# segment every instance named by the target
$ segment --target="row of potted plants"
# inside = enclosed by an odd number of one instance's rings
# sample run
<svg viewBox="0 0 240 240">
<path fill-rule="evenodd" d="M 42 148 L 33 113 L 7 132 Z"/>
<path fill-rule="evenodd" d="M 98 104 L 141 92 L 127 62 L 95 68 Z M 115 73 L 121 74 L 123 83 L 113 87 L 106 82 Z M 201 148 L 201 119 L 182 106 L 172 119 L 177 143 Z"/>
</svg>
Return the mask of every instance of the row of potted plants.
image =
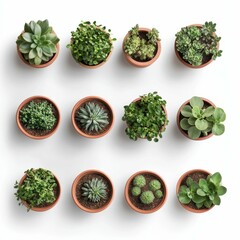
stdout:
<svg viewBox="0 0 240 240">
<path fill-rule="evenodd" d="M 168 121 L 166 106 L 166 101 L 155 92 L 140 96 L 128 105 L 124 106 L 124 114 L 121 120 L 125 121 L 127 126 L 125 131 L 129 138 L 135 141 L 139 139 L 145 139 L 152 141 L 158 142 L 166 128 Z M 220 135 L 224 133 L 225 127 L 223 124 L 226 118 L 224 110 L 218 107 L 207 99 L 194 96 L 182 104 L 177 113 L 177 125 L 183 135 L 191 139 L 198 140 L 203 140 L 215 135 Z M 57 130 L 60 122 L 60 112 L 56 104 L 49 98 L 41 96 L 33 96 L 23 101 L 18 107 L 16 116 L 17 124 L 20 130 L 27 136 L 34 139 L 43 139 L 49 137 Z M 108 102 L 102 98 L 95 96 L 89 96 L 78 101 L 73 108 L 71 118 L 74 129 L 82 136 L 90 138 L 98 138 L 104 136 L 112 129 L 114 121 L 114 114 L 112 108 Z"/>
<path fill-rule="evenodd" d="M 204 67 L 221 55 L 222 51 L 219 48 L 220 37 L 216 35 L 216 24 L 211 22 L 205 22 L 205 24 L 196 24 L 184 27 L 180 31 L 176 33 L 175 48 L 176 55 L 181 62 L 188 67 L 197 68 Z M 100 25 L 95 22 L 92 23 L 88 21 L 80 23 L 76 30 L 71 32 L 72 37 L 70 42 L 67 46 L 71 51 L 71 53 L 76 62 L 85 67 L 90 68 L 94 68 L 102 66 L 110 57 L 113 49 L 113 43 L 116 39 L 111 37 L 111 29 L 107 30 L 105 26 Z M 46 67 L 53 63 L 59 54 L 59 39 L 54 31 L 49 25 L 48 20 L 40 21 L 32 21 L 24 24 L 24 31 L 18 37 L 16 41 L 18 54 L 25 63 L 33 67 L 40 68 Z M 122 47 L 125 56 L 128 62 L 137 67 L 147 67 L 157 60 L 160 55 L 161 49 L 161 42 L 159 36 L 159 31 L 155 28 L 150 29 L 146 28 L 140 28 L 137 23 L 125 36 Z"/>
<path fill-rule="evenodd" d="M 221 201 L 220 196 L 224 195 L 227 191 L 226 187 L 222 186 L 222 179 L 221 174 L 217 172 L 213 174 L 201 169 L 194 169 L 183 174 L 178 180 L 176 188 L 176 194 L 181 205 L 188 211 L 198 213 L 206 212 L 216 205 L 220 205 Z M 28 211 L 31 210 L 40 212 L 48 210 L 55 206 L 60 197 L 61 191 L 61 187 L 58 179 L 51 171 L 40 168 L 38 169 L 28 169 L 20 181 L 15 183 L 16 190 L 15 195 L 20 205 L 25 205 Z M 167 187 L 162 177 L 155 173 L 150 171 L 141 171 L 132 175 L 128 180 L 125 186 L 125 198 L 129 206 L 137 212 L 145 214 L 154 212 L 160 209 L 166 202 L 168 192 Z M 94 213 L 102 211 L 108 207 L 112 201 L 114 193 L 114 189 L 111 179 L 104 173 L 97 170 L 88 170 L 79 174 L 72 183 L 72 197 L 76 205 L 81 209 L 87 212 Z"/>
</svg>

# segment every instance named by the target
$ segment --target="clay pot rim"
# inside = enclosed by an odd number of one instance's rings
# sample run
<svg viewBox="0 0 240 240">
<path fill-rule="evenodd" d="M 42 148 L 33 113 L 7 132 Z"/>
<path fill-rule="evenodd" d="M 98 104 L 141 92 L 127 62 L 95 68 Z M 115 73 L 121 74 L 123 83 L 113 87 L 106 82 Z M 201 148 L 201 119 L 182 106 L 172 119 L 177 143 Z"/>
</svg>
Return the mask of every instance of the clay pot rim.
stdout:
<svg viewBox="0 0 240 240">
<path fill-rule="evenodd" d="M 50 172 L 53 174 L 57 184 L 59 192 L 58 196 L 57 196 L 55 201 L 51 204 L 49 206 L 43 207 L 32 207 L 30 210 L 38 212 L 43 212 L 49 210 L 55 206 L 58 202 L 60 198 L 61 192 L 61 186 L 59 180 L 56 176 L 56 175 L 52 173 L 52 171 Z M 26 172 L 21 179 L 19 183 L 19 185 L 22 185 L 27 176 Z M 28 209 L 29 205 L 26 201 L 22 200 L 21 199 L 22 204 L 26 207 L 27 207 Z M 36 170 L 38 169 L 33 169 Z M 48 169 L 43 169 L 46 170 Z"/>
<path fill-rule="evenodd" d="M 19 106 L 16 113 L 16 119 L 17 125 L 21 132 L 28 137 L 37 140 L 39 140 L 47 138 L 54 134 L 57 130 L 60 124 L 61 118 L 60 111 L 58 107 L 55 102 L 50 99 L 50 98 L 40 95 L 36 95 L 36 96 L 29 97 L 24 100 Z M 58 117 L 57 118 L 57 122 L 54 129 L 52 131 L 45 135 L 41 136 L 35 136 L 28 133 L 23 127 L 20 120 L 20 110 L 27 104 L 36 99 L 40 99 L 45 100 L 47 101 L 53 105 L 57 112 Z"/>
<path fill-rule="evenodd" d="M 57 51 L 49 61 L 43 64 L 37 65 L 31 64 L 24 58 L 22 53 L 20 52 L 18 44 L 17 47 L 17 52 L 21 60 L 27 65 L 31 67 L 39 69 L 39 68 L 43 68 L 47 67 L 53 63 L 57 58 L 59 54 L 60 48 L 60 46 L 59 41 L 56 45 Z M 25 32 L 23 31 L 21 31 L 23 32 L 19 35 L 21 35 Z M 53 30 L 52 33 L 55 33 Z M 57 36 L 56 33 L 55 35 Z"/>
<path fill-rule="evenodd" d="M 103 172 L 99 170 L 93 169 L 88 169 L 90 170 L 86 170 L 77 175 L 72 184 L 72 187 L 71 192 L 74 203 L 82 210 L 89 213 L 97 213 L 102 211 L 109 207 L 113 200 L 113 199 L 115 192 L 113 184 L 111 179 L 108 175 Z M 109 197 L 108 202 L 100 208 L 96 209 L 90 209 L 86 207 L 83 206 L 78 200 L 76 194 L 76 189 L 77 185 L 81 178 L 90 174 L 96 174 L 100 175 L 107 180 L 112 189 L 112 193 Z"/>
<path fill-rule="evenodd" d="M 194 66 L 187 62 L 183 60 L 176 48 L 176 40 L 175 38 L 174 47 L 175 53 L 180 62 L 181 62 L 186 66 L 191 68 L 196 69 L 202 68 L 210 64 L 213 60 L 213 58 L 212 58 L 207 62 L 198 66 Z M 201 28 L 202 28 L 203 24 L 192 24 L 187 26 L 188 27 L 195 26 Z M 219 44 L 218 42 L 217 48 L 219 49 Z"/>
<path fill-rule="evenodd" d="M 87 138 L 93 139 L 102 137 L 109 133 L 110 131 L 113 127 L 115 119 L 113 111 L 113 109 L 109 103 L 104 99 L 100 97 L 96 96 L 88 96 L 79 100 L 74 106 L 72 110 L 71 118 L 72 124 L 77 133 Z M 105 131 L 97 135 L 90 135 L 82 131 L 77 125 L 75 119 L 75 114 L 78 108 L 86 102 L 91 102 L 91 100 L 96 100 L 102 102 L 109 110 L 111 116 L 111 120 L 109 128 Z"/>
<path fill-rule="evenodd" d="M 136 67 L 141 67 L 139 68 L 146 67 L 147 67 L 154 63 L 159 57 L 161 52 L 161 42 L 159 39 L 157 42 L 157 52 L 154 57 L 150 60 L 149 61 L 141 62 L 138 61 L 133 59 L 129 54 L 125 53 L 124 49 L 124 45 L 126 40 L 130 34 L 131 29 L 126 35 L 124 38 L 122 45 L 122 49 L 125 57 L 129 63 Z M 139 32 L 148 32 L 152 30 L 148 28 L 141 28 L 139 26 Z"/>
<path fill-rule="evenodd" d="M 179 190 L 182 182 L 184 178 L 193 173 L 200 172 L 210 175 L 208 174 L 212 174 L 211 173 L 205 170 L 201 169 L 191 169 L 193 170 L 189 170 L 181 175 L 181 176 L 178 180 L 176 186 L 176 195 L 178 195 Z M 199 209 L 195 209 L 191 208 L 187 205 L 186 204 L 182 204 L 179 200 L 178 197 L 177 197 L 178 201 L 184 209 L 185 209 L 190 212 L 195 213 L 202 213 L 206 212 L 210 210 L 215 206 L 213 205 L 208 209 L 209 208 Z"/>
<path fill-rule="evenodd" d="M 209 138 L 213 136 L 213 133 L 211 133 L 206 136 L 200 137 L 196 139 L 194 139 L 190 138 L 186 132 L 181 128 L 180 124 L 181 108 L 182 110 L 183 106 L 191 104 L 190 103 L 190 99 L 186 101 L 179 107 L 176 118 L 177 126 L 181 133 L 186 137 L 191 140 L 199 141 L 208 139 Z M 202 100 L 215 108 L 216 108 L 216 105 L 214 103 L 207 99 L 202 97 L 200 97 Z"/>
</svg>

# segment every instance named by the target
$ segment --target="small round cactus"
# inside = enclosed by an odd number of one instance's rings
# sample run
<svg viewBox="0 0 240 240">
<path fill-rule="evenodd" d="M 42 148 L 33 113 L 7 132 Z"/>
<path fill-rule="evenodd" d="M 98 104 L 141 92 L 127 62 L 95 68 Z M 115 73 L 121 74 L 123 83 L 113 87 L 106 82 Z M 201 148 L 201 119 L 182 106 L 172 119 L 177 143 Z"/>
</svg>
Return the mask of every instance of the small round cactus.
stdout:
<svg viewBox="0 0 240 240">
<path fill-rule="evenodd" d="M 138 196 L 141 194 L 141 190 L 140 187 L 136 186 L 132 188 L 131 192 L 133 196 Z"/>
<path fill-rule="evenodd" d="M 147 205 L 152 203 L 153 202 L 155 198 L 153 192 L 151 191 L 146 191 L 142 192 L 142 193 L 140 197 L 140 200 L 142 203 Z"/>
<path fill-rule="evenodd" d="M 161 190 L 157 190 L 154 194 L 157 199 L 160 199 L 163 195 L 162 191 Z"/>
<path fill-rule="evenodd" d="M 159 181 L 155 179 L 153 180 L 151 180 L 149 184 L 149 187 L 151 191 L 155 191 L 160 189 L 161 188 L 161 184 L 160 181 Z"/>
<path fill-rule="evenodd" d="M 146 180 L 144 176 L 142 175 L 138 175 L 134 178 L 133 183 L 133 185 L 139 187 L 140 188 L 145 186 L 146 184 Z"/>
</svg>

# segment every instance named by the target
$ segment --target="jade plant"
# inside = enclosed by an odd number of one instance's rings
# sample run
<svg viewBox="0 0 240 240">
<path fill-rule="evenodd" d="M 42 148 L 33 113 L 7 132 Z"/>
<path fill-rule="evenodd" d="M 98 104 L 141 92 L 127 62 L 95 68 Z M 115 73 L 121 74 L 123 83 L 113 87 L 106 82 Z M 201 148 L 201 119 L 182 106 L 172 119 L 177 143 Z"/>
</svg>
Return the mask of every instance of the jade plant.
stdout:
<svg viewBox="0 0 240 240">
<path fill-rule="evenodd" d="M 35 130 L 52 130 L 56 124 L 57 120 L 53 112 L 53 108 L 52 104 L 47 101 L 42 101 L 38 102 L 32 101 L 25 106 L 20 110 L 20 120 L 23 125 L 28 129 Z"/>
<path fill-rule="evenodd" d="M 196 139 L 200 137 L 201 136 L 206 136 L 210 134 L 211 133 L 218 136 L 219 135 L 223 134 L 225 130 L 225 127 L 222 122 L 224 122 L 226 118 L 226 115 L 223 109 L 216 107 L 210 106 L 206 107 L 203 100 L 199 97 L 194 97 L 190 98 L 190 103 L 187 105 L 183 106 L 181 110 L 181 114 L 183 117 L 180 122 L 180 127 L 185 131 L 187 131 L 188 135 L 191 139 Z"/>
<path fill-rule="evenodd" d="M 101 133 L 109 124 L 109 119 L 108 112 L 102 107 L 97 103 L 93 102 L 87 102 L 81 107 L 79 109 L 76 113 L 75 120 L 79 123 L 83 130 L 89 133 L 94 133 L 92 132 Z"/>
<path fill-rule="evenodd" d="M 95 21 L 92 23 L 88 21 L 84 22 L 81 22 L 77 28 L 76 31 L 72 31 L 71 34 L 72 35 L 71 42 L 67 46 L 71 51 L 74 58 L 77 62 L 82 63 L 86 65 L 93 66 L 97 65 L 105 61 L 110 53 L 113 47 L 112 42 L 116 40 L 115 38 L 111 38 L 110 34 L 111 30 L 107 30 L 105 26 L 99 25 Z"/>
<path fill-rule="evenodd" d="M 57 182 L 54 176 L 51 171 L 40 168 L 38 169 L 30 169 L 26 171 L 25 170 L 26 176 L 26 177 L 22 183 L 23 184 L 19 184 L 16 180 L 14 187 L 17 190 L 15 194 L 18 202 L 20 200 L 19 205 L 23 204 L 22 200 L 23 201 L 27 203 L 28 211 L 32 209 L 30 208 L 37 207 L 43 207 L 47 205 L 49 205 L 56 201 L 56 197 L 55 193 L 57 188 Z"/>
<path fill-rule="evenodd" d="M 59 39 L 53 31 L 51 25 L 50 27 L 47 19 L 43 21 L 32 21 L 29 23 L 25 23 L 24 31 L 18 38 L 16 42 L 19 50 L 22 54 L 25 60 L 32 65 L 38 65 L 43 64 L 49 62 L 54 55 L 57 51 L 57 46 Z"/>
<path fill-rule="evenodd" d="M 144 38 L 139 31 L 139 27 L 138 24 L 129 31 L 129 35 L 126 40 L 124 44 L 124 51 L 134 59 L 136 60 L 145 61 L 151 60 L 154 56 L 156 51 L 157 45 L 157 41 L 159 41 L 159 34 L 158 30 L 154 28 L 149 31 Z"/>
<path fill-rule="evenodd" d="M 139 138 L 145 138 L 150 141 L 153 140 L 158 143 L 159 138 L 162 138 L 162 133 L 165 129 L 165 125 L 169 123 L 168 122 L 166 113 L 164 109 L 166 105 L 166 101 L 162 99 L 163 98 L 156 93 L 158 92 L 149 93 L 139 97 L 141 100 L 130 103 L 128 106 L 124 106 L 125 111 L 122 120 L 127 122 L 127 127 L 125 131 L 129 138 L 135 141 Z"/>
<path fill-rule="evenodd" d="M 224 195 L 227 191 L 227 188 L 221 185 L 222 178 L 221 173 L 217 172 L 213 174 L 209 174 L 206 179 L 202 178 L 200 178 L 198 182 L 194 181 L 191 177 L 188 177 L 186 181 L 186 185 L 181 185 L 178 193 L 178 197 L 179 201 L 183 204 L 188 204 L 192 201 L 197 208 L 198 209 L 205 207 L 203 208 L 211 208 L 213 204 L 214 205 L 220 205 L 221 201 L 220 196 Z"/>
<path fill-rule="evenodd" d="M 222 50 L 218 50 L 218 45 L 221 38 L 215 34 L 216 30 L 216 24 L 212 22 L 205 22 L 202 27 L 192 26 L 183 27 L 176 35 L 176 49 L 180 54 L 183 60 L 194 66 L 198 66 L 203 64 L 203 63 L 208 61 L 212 58 L 214 60 L 222 55 Z"/>
<path fill-rule="evenodd" d="M 105 183 L 101 180 L 103 179 L 94 178 L 84 183 L 81 189 L 82 191 L 82 196 L 87 198 L 87 200 L 95 203 L 107 198 L 107 190 L 106 192 L 107 187 Z"/>
</svg>

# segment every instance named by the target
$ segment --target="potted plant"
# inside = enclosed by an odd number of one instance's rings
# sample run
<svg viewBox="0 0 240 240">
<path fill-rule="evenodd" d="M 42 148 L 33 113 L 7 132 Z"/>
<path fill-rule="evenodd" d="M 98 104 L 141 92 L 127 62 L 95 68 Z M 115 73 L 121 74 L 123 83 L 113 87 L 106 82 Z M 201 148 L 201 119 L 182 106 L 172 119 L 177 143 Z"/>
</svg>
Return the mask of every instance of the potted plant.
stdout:
<svg viewBox="0 0 240 240">
<path fill-rule="evenodd" d="M 138 24 L 130 30 L 125 37 L 123 43 L 123 51 L 126 58 L 128 62 L 137 67 L 145 67 L 149 66 L 157 60 L 160 55 L 161 49 L 161 45 L 159 35 L 159 33 L 157 29 L 153 28 L 151 30 L 147 28 L 139 28 Z"/>
<path fill-rule="evenodd" d="M 76 62 L 85 67 L 90 68 L 96 68 L 101 66 L 109 59 L 112 52 L 113 44 L 112 42 L 116 40 L 115 38 L 111 38 L 110 34 L 111 30 L 106 30 L 106 26 L 98 25 L 95 21 L 92 23 L 88 21 L 80 23 L 78 27 L 75 32 L 73 31 L 71 32 L 72 36 L 71 41 L 67 46 L 71 51 L 72 55 Z"/>
<path fill-rule="evenodd" d="M 126 121 L 127 127 L 125 131 L 129 138 L 135 141 L 139 138 L 146 139 L 150 141 L 153 140 L 156 142 L 162 137 L 162 132 L 165 131 L 166 125 L 168 124 L 166 107 L 166 101 L 162 99 L 162 97 L 157 94 L 157 91 L 152 93 L 145 94 L 136 99 L 128 105 L 124 107 L 124 115 L 122 118 L 123 121 Z"/>
<path fill-rule="evenodd" d="M 56 35 L 49 23 L 47 19 L 43 21 L 40 20 L 36 22 L 32 20 L 29 24 L 25 23 L 24 30 L 18 37 L 17 42 L 16 40 L 17 46 L 17 51 L 19 56 L 23 62 L 30 66 L 37 68 L 43 68 L 48 66 L 53 63 L 56 59 L 59 53 L 59 39 Z"/>
<path fill-rule="evenodd" d="M 33 96 L 24 100 L 19 106 L 17 110 L 16 117 L 17 124 L 22 133 L 29 137 L 33 139 L 38 139 L 36 140 L 43 139 L 49 137 L 54 133 L 55 133 L 59 125 L 60 121 L 60 114 L 59 110 L 57 106 L 53 101 L 46 97 L 42 96 Z"/>
<path fill-rule="evenodd" d="M 175 47 L 175 52 L 179 60 L 185 65 L 192 68 L 200 68 L 204 67 L 209 64 L 218 57 L 221 57 L 222 50 L 219 50 L 219 42 L 221 38 L 215 34 L 216 30 L 216 24 L 211 22 L 206 22 L 202 25 L 200 24 L 196 24 L 184 27 L 176 34 Z"/>
<path fill-rule="evenodd" d="M 17 189 L 15 195 L 18 202 L 19 200 L 19 205 L 23 205 L 26 206 L 28 211 L 31 210 L 40 212 L 48 210 L 55 206 L 58 201 L 60 197 L 61 189 L 60 184 L 56 176 L 50 171 L 42 168 L 36 169 L 31 169 L 27 170 L 22 178 L 18 184 L 17 180 L 13 188 Z"/>
<path fill-rule="evenodd" d="M 114 121 L 114 116 L 112 108 L 108 102 L 102 98 L 95 96 L 88 96 L 78 101 L 75 105 L 72 111 L 72 115 L 71 117 L 73 126 L 78 133 L 83 136 L 89 138 L 97 138 L 101 137 L 105 135 L 112 129 Z"/>
<path fill-rule="evenodd" d="M 223 109 L 217 107 L 210 101 L 208 99 L 195 96 L 183 103 L 179 109 L 177 115 L 177 124 L 179 129 L 183 135 L 191 139 L 196 140 L 204 140 L 214 135 L 218 136 L 223 134 L 225 130 L 225 127 L 222 122 L 224 122 L 226 118 L 226 115 Z"/>
<path fill-rule="evenodd" d="M 163 179 L 157 174 L 153 172 L 149 171 L 139 171 L 131 176 L 128 180 L 125 187 L 125 198 L 129 206 L 134 210 L 138 212 L 143 214 L 152 213 L 160 209 L 165 203 L 167 196 L 167 188 L 165 183 Z"/>
<path fill-rule="evenodd" d="M 222 177 L 219 172 L 212 174 L 204 170 L 199 169 L 195 169 L 187 172 L 182 175 L 178 180 L 176 190 L 178 199 L 181 205 L 187 210 L 191 212 L 197 213 L 201 213 L 205 212 L 209 210 L 216 205 L 220 205 L 221 201 L 220 196 L 224 195 L 227 191 L 227 188 L 221 185 Z"/>
<path fill-rule="evenodd" d="M 87 212 L 92 213 L 96 213 L 105 210 L 111 203 L 113 198 L 114 192 L 114 188 L 112 183 L 109 177 L 104 173 L 100 171 L 96 170 L 88 170 L 79 174 L 75 179 L 72 185 L 72 196 L 75 203 L 79 208 Z"/>
</svg>

